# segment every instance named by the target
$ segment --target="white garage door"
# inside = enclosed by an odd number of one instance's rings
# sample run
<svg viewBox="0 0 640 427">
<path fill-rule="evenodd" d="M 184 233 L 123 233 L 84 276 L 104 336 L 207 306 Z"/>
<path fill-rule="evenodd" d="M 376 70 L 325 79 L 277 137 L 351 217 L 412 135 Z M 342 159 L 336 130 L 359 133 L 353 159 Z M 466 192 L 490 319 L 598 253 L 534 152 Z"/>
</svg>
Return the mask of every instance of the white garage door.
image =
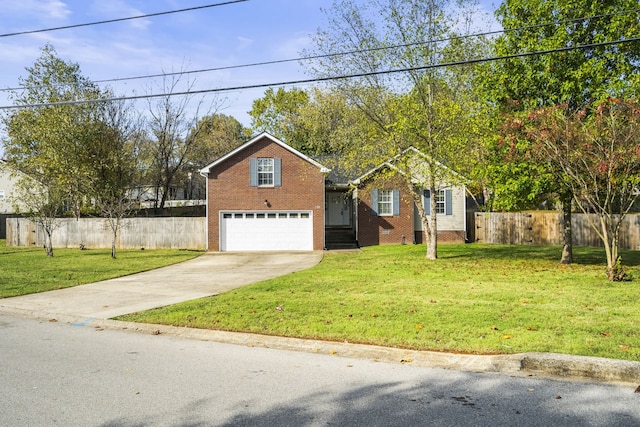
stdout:
<svg viewBox="0 0 640 427">
<path fill-rule="evenodd" d="M 236 212 L 220 212 L 220 251 L 307 251 L 313 250 L 313 224 L 312 211 L 287 211 L 253 212 L 240 211 Z"/>
</svg>

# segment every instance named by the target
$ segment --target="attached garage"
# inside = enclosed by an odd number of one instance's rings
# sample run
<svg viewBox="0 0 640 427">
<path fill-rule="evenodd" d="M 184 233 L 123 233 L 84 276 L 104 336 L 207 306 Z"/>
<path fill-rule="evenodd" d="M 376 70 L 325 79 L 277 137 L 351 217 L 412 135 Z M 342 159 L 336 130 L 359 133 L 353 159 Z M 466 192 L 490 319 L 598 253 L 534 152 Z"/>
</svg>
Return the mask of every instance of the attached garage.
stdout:
<svg viewBox="0 0 640 427">
<path fill-rule="evenodd" d="M 220 251 L 313 251 L 313 213 L 309 211 L 221 211 L 219 220 L 220 228 Z"/>
<path fill-rule="evenodd" d="M 267 133 L 263 133 L 219 158 L 199 172 L 207 178 L 207 249 L 214 252 L 223 251 L 315 251 L 324 250 L 325 181 L 330 170 Z"/>
</svg>

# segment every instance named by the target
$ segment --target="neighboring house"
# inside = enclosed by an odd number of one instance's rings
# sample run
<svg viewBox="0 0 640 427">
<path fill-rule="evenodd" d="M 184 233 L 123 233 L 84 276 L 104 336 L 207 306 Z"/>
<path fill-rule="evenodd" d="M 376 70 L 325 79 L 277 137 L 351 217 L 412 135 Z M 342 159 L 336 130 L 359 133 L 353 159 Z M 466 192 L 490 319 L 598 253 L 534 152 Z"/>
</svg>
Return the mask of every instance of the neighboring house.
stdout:
<svg viewBox="0 0 640 427">
<path fill-rule="evenodd" d="M 6 222 L 7 218 L 20 216 L 15 212 L 15 206 L 21 208 L 19 201 L 14 199 L 16 184 L 17 186 L 18 179 L 13 172 L 8 166 L 5 161 L 0 160 L 0 239 L 6 239 Z"/>
<path fill-rule="evenodd" d="M 183 180 L 176 180 L 176 184 L 172 185 L 169 190 L 165 203 L 165 207 L 172 207 L 189 206 L 204 205 L 206 197 L 205 179 L 196 172 L 188 172 Z M 154 186 L 147 185 L 139 185 L 129 190 L 128 197 L 132 200 L 139 200 L 141 208 L 153 208 L 155 204 L 156 200 L 161 200 L 164 191 L 160 188 L 156 190 Z"/>
<path fill-rule="evenodd" d="M 15 192 L 14 190 L 17 184 L 18 179 L 4 160 L 0 160 L 0 214 L 11 214 L 15 213 L 14 202 L 19 202 L 11 199 Z"/>
<path fill-rule="evenodd" d="M 390 164 L 385 164 L 351 183 L 336 179 L 328 168 L 267 133 L 262 133 L 204 168 L 200 173 L 207 178 L 207 199 L 208 251 L 320 250 L 330 248 L 420 242 L 424 241 L 422 229 L 414 204 L 397 183 L 378 179 L 378 172 Z M 436 196 L 439 200 L 438 207 L 443 212 L 438 216 L 440 235 L 444 241 L 465 241 L 465 187 L 443 185 Z"/>
</svg>

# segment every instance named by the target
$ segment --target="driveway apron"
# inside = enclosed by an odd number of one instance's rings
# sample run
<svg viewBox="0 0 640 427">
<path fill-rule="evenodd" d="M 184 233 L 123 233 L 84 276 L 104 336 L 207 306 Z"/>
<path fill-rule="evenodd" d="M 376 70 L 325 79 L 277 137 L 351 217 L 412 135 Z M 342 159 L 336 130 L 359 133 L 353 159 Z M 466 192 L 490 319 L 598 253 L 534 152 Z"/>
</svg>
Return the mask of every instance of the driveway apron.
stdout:
<svg viewBox="0 0 640 427">
<path fill-rule="evenodd" d="M 145 272 L 85 285 L 53 291 L 10 298 L 0 299 L 0 308 L 39 313 L 72 315 L 98 319 L 106 319 L 118 316 L 218 294 L 242 286 L 309 268 L 320 262 L 323 255 L 321 251 L 313 252 L 216 253 L 208 253 L 189 261 Z"/>
</svg>

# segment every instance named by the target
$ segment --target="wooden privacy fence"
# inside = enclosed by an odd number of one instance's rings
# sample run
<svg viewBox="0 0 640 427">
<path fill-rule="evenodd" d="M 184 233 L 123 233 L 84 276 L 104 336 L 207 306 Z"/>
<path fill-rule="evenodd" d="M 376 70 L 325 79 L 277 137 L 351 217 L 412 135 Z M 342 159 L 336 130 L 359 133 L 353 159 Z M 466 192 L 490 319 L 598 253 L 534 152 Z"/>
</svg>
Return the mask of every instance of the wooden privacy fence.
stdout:
<svg viewBox="0 0 640 427">
<path fill-rule="evenodd" d="M 494 213 L 476 212 L 474 216 L 474 223 L 475 241 L 486 243 L 527 245 L 560 245 L 563 241 L 562 235 L 563 223 L 562 214 L 557 212 L 537 212 L 507 213 Z M 600 239 L 589 223 L 587 215 L 574 213 L 572 217 L 572 241 L 575 246 L 603 246 Z M 620 229 L 620 247 L 626 249 L 640 250 L 640 214 L 630 214 L 625 217 Z M 597 222 L 596 215 L 590 215 L 592 219 Z"/>
<path fill-rule="evenodd" d="M 183 249 L 206 250 L 206 217 L 167 217 L 165 218 L 130 218 L 124 219 L 116 244 L 119 249 Z M 100 218 L 84 218 L 78 219 L 59 219 L 58 227 L 53 232 L 53 246 L 57 248 L 77 248 L 83 245 L 88 248 L 111 248 L 112 232 L 107 220 Z M 31 221 L 23 218 L 8 218 L 6 246 L 44 246 L 44 232 Z"/>
</svg>

